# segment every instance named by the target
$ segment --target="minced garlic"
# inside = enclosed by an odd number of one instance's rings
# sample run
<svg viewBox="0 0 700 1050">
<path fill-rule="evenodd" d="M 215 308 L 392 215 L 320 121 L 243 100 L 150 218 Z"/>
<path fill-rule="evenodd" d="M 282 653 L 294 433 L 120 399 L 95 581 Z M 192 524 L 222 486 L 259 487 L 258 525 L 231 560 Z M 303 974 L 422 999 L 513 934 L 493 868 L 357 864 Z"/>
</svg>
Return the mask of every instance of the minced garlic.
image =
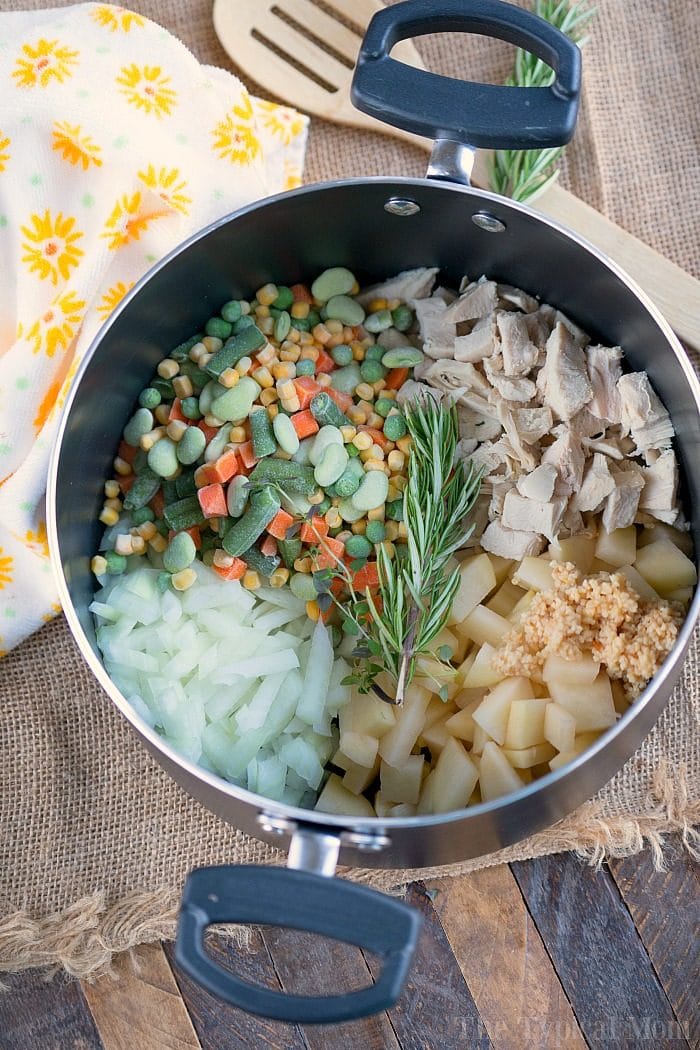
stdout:
<svg viewBox="0 0 700 1050">
<path fill-rule="evenodd" d="M 555 654 L 572 661 L 588 650 L 603 666 L 610 678 L 621 680 L 629 698 L 637 696 L 659 667 L 674 645 L 683 616 L 681 608 L 664 600 L 643 600 L 634 590 L 622 574 L 602 572 L 584 578 L 571 562 L 552 564 L 553 589 L 537 594 L 517 626 L 504 637 L 492 661 L 494 669 L 505 676 L 540 676 L 547 655 Z"/>
</svg>

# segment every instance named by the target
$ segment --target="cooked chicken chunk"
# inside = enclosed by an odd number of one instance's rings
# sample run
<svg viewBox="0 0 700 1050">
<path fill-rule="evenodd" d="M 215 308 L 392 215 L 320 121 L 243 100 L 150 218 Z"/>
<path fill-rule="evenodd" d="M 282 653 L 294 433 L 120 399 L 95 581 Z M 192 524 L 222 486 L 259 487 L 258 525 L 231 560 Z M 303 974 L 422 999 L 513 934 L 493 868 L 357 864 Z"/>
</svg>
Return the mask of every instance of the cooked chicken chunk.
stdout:
<svg viewBox="0 0 700 1050">
<path fill-rule="evenodd" d="M 589 346 L 586 350 L 586 357 L 593 395 L 586 407 L 591 414 L 611 424 L 621 423 L 621 402 L 617 384 L 622 372 L 621 362 L 622 352 L 620 347 Z"/>
<path fill-rule="evenodd" d="M 676 504 L 678 481 L 678 465 L 673 450 L 669 449 L 661 453 L 654 463 L 642 469 L 644 480 L 644 485 L 639 502 L 639 507 L 668 524 L 673 524 L 678 516 L 679 509 Z"/>
<path fill-rule="evenodd" d="M 616 385 L 621 399 L 621 420 L 624 433 L 630 433 L 639 453 L 651 448 L 661 448 L 669 446 L 674 430 L 667 411 L 661 401 L 652 388 L 646 372 L 622 374 Z"/>
<path fill-rule="evenodd" d="M 454 353 L 454 344 L 456 337 L 456 324 L 446 319 L 446 313 L 448 308 L 442 299 L 435 297 L 417 300 L 415 304 L 416 317 L 418 322 L 420 335 L 425 353 L 434 359 L 443 358 L 452 358 Z"/>
<path fill-rule="evenodd" d="M 530 445 L 534 445 L 546 434 L 550 432 L 553 420 L 551 410 L 547 406 L 539 408 L 514 408 L 512 411 L 516 426 L 523 440 Z"/>
<path fill-rule="evenodd" d="M 454 343 L 454 357 L 456 361 L 471 362 L 478 362 L 499 352 L 500 348 L 496 326 L 491 319 L 488 324 L 475 326 L 470 334 L 457 336 Z"/>
<path fill-rule="evenodd" d="M 452 303 L 448 309 L 447 319 L 454 324 L 468 320 L 474 320 L 488 316 L 496 309 L 498 299 L 496 282 L 482 280 L 471 285 Z"/>
<path fill-rule="evenodd" d="M 499 299 L 515 306 L 519 310 L 526 314 L 530 314 L 538 310 L 539 304 L 537 300 L 522 290 L 508 285 L 498 284 L 497 289 Z"/>
<path fill-rule="evenodd" d="M 626 468 L 620 468 L 613 466 L 611 471 L 614 482 L 614 487 L 606 500 L 603 511 L 602 524 L 606 531 L 610 532 L 633 524 L 637 511 L 641 492 L 644 486 L 644 479 L 641 469 L 631 463 Z"/>
<path fill-rule="evenodd" d="M 557 475 L 556 469 L 551 464 L 541 464 L 530 473 L 521 475 L 517 480 L 517 489 L 520 495 L 528 499 L 546 502 L 552 499 Z"/>
<path fill-rule="evenodd" d="M 499 311 L 496 315 L 496 321 L 501 343 L 501 351 L 503 358 L 503 371 L 506 376 L 524 376 L 532 369 L 537 359 L 538 353 L 537 347 L 531 343 L 526 322 L 521 314 Z"/>
<path fill-rule="evenodd" d="M 508 401 L 526 404 L 534 398 L 536 391 L 535 383 L 525 377 L 511 378 L 491 372 L 489 379 L 492 385 L 501 397 Z M 551 410 L 549 414 L 551 421 Z"/>
<path fill-rule="evenodd" d="M 459 403 L 457 407 L 460 439 L 475 439 L 479 441 L 489 441 L 499 437 L 502 429 L 500 421 L 492 416 L 486 416 L 473 410 L 465 405 Z"/>
<path fill-rule="evenodd" d="M 545 546 L 545 539 L 537 533 L 517 531 L 506 528 L 500 521 L 493 521 L 488 525 L 480 539 L 480 545 L 487 552 L 509 559 L 520 560 L 526 556 L 539 554 Z"/>
<path fill-rule="evenodd" d="M 375 298 L 400 298 L 413 307 L 416 300 L 421 300 L 429 296 L 433 287 L 438 271 L 438 268 L 419 268 L 403 272 L 388 281 L 376 284 L 366 289 L 355 298 L 365 307 Z"/>
<path fill-rule="evenodd" d="M 567 496 L 578 490 L 582 481 L 585 458 L 580 441 L 568 428 L 552 445 L 545 449 L 542 455 L 542 463 L 550 464 L 556 468 L 558 475 L 555 491 L 557 495 Z"/>
<path fill-rule="evenodd" d="M 584 352 L 574 341 L 570 333 L 563 323 L 558 323 L 546 343 L 546 360 L 537 377 L 537 385 L 544 403 L 550 406 L 555 414 L 563 420 L 570 420 L 590 399 L 593 392 L 586 368 L 586 362 Z"/>
<path fill-rule="evenodd" d="M 580 488 L 574 493 L 572 501 L 574 507 L 580 511 L 598 511 L 615 487 L 615 480 L 611 474 L 607 457 L 600 453 L 595 453 L 592 458 L 587 468 Z"/>
<path fill-rule="evenodd" d="M 507 528 L 517 531 L 542 534 L 552 542 L 556 538 L 557 530 L 568 502 L 565 497 L 551 499 L 547 502 L 524 497 L 515 491 L 509 491 L 505 496 L 502 515 L 502 524 Z"/>
</svg>

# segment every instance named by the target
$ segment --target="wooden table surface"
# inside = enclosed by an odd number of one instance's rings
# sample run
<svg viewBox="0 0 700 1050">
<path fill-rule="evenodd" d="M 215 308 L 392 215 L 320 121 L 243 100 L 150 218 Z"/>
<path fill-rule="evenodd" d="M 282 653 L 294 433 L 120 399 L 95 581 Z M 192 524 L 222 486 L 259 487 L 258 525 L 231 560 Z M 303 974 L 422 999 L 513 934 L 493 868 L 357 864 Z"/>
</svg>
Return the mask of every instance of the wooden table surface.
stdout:
<svg viewBox="0 0 700 1050">
<path fill-rule="evenodd" d="M 49 982 L 36 970 L 4 979 L 6 990 L 0 993 L 0 1049 L 11 1050 L 230 1050 L 234 1048 L 404 1050 L 527 1050 L 543 1047 L 555 1050 L 700 1047 L 700 875 L 678 841 L 672 842 L 667 873 L 655 873 L 649 851 L 595 871 L 570 854 L 498 867 L 451 879 L 412 883 L 407 898 L 424 916 L 422 932 L 407 986 L 393 1010 L 364 1020 L 332 1026 L 296 1026 L 253 1018 L 200 990 L 175 965 L 172 943 L 138 948 L 138 973 L 125 955 L 115 965 L 116 977 L 78 983 L 60 976 Z M 254 931 L 248 949 L 237 949 L 231 939 L 214 938 L 210 948 L 215 957 L 252 982 L 305 994 L 355 989 L 372 980 L 375 962 L 356 948 L 294 932 L 268 928 Z"/>
</svg>

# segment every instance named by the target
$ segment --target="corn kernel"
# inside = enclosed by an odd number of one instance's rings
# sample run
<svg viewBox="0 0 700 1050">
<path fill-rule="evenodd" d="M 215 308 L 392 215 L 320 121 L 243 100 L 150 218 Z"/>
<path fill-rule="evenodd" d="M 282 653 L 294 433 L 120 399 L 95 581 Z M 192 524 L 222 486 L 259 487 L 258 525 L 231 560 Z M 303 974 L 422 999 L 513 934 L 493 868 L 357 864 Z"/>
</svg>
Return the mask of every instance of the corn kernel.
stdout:
<svg viewBox="0 0 700 1050">
<path fill-rule="evenodd" d="M 352 443 L 360 452 L 368 450 L 372 447 L 373 444 L 371 436 L 366 431 L 362 431 L 353 436 Z"/>
<path fill-rule="evenodd" d="M 197 578 L 196 573 L 192 568 L 187 568 L 171 575 L 171 582 L 174 589 L 178 591 L 183 591 L 187 590 L 195 583 Z"/>
<path fill-rule="evenodd" d="M 386 386 L 386 379 L 379 379 L 372 384 L 375 394 L 378 394 L 382 392 Z"/>
<path fill-rule="evenodd" d="M 229 389 L 237 385 L 241 377 L 236 368 L 228 367 L 221 372 L 219 376 L 218 381 L 221 385 Z"/>
<path fill-rule="evenodd" d="M 146 541 L 139 535 L 131 536 L 131 542 L 132 554 L 141 555 L 145 552 L 146 546 Z"/>
<path fill-rule="evenodd" d="M 234 558 L 221 548 L 216 548 L 213 553 L 213 564 L 218 567 L 223 568 L 230 568 L 234 562 Z"/>
<path fill-rule="evenodd" d="M 193 345 L 189 351 L 188 355 L 189 359 L 196 363 L 198 363 L 201 356 L 208 352 L 206 347 L 203 342 L 200 341 Z"/>
<path fill-rule="evenodd" d="M 176 395 L 180 398 L 184 398 L 192 396 L 193 392 L 193 388 L 191 380 L 188 376 L 180 375 L 173 379 L 173 388 Z"/>
<path fill-rule="evenodd" d="M 397 449 L 395 449 L 389 453 L 387 460 L 389 466 L 392 472 L 400 473 L 404 469 L 405 463 L 405 457 L 404 453 Z"/>
<path fill-rule="evenodd" d="M 132 466 L 122 458 L 118 456 L 113 462 L 114 471 L 121 476 L 129 476 L 132 472 Z"/>
<path fill-rule="evenodd" d="M 290 311 L 291 317 L 295 319 L 305 319 L 308 315 L 310 311 L 310 308 L 308 303 L 304 301 L 295 301 L 292 305 Z"/>
<path fill-rule="evenodd" d="M 167 548 L 168 542 L 166 538 L 158 532 L 148 541 L 150 547 L 157 553 L 162 553 Z"/>
<path fill-rule="evenodd" d="M 239 300 L 240 305 L 242 314 L 245 316 L 249 315 L 251 311 L 251 306 L 249 302 L 245 300 Z"/>
<path fill-rule="evenodd" d="M 326 344 L 326 350 L 328 351 L 339 345 L 343 344 L 343 337 L 341 332 L 339 334 L 331 336 Z"/>
<path fill-rule="evenodd" d="M 383 390 L 382 397 L 386 399 L 392 400 L 396 400 L 397 391 L 393 390 L 389 390 L 382 388 Z"/>
<path fill-rule="evenodd" d="M 374 405 L 370 402 L 363 399 L 357 403 L 357 407 L 361 409 L 365 414 L 365 416 L 369 416 L 374 410 Z"/>
<path fill-rule="evenodd" d="M 280 398 L 285 398 L 290 399 L 296 396 L 296 388 L 293 382 L 288 378 L 277 379 L 276 386 L 277 392 Z"/>
<path fill-rule="evenodd" d="M 217 516 L 208 519 L 208 523 L 213 532 L 219 533 L 219 524 L 220 520 Z"/>
<path fill-rule="evenodd" d="M 373 443 L 370 450 L 373 458 L 383 461 L 385 458 L 384 450 L 379 444 Z"/>
<path fill-rule="evenodd" d="M 274 388 L 267 388 L 262 390 L 259 396 L 259 400 L 262 405 L 268 407 L 277 401 L 279 396 L 277 392 Z"/>
<path fill-rule="evenodd" d="M 326 373 L 318 373 L 315 378 L 317 383 L 323 388 L 329 388 L 332 384 L 332 378 L 330 374 Z"/>
<path fill-rule="evenodd" d="M 188 428 L 187 422 L 180 420 L 172 420 L 168 425 L 166 429 L 166 435 L 174 441 L 178 442 L 181 440 Z"/>
<path fill-rule="evenodd" d="M 390 481 L 399 492 L 402 495 L 408 483 L 408 480 L 406 476 L 399 475 L 395 475 L 390 478 Z"/>
<path fill-rule="evenodd" d="M 387 300 L 387 308 L 390 312 L 396 309 L 401 305 L 401 299 L 397 298 L 392 298 Z"/>
<path fill-rule="evenodd" d="M 351 345 L 354 360 L 360 362 L 364 360 L 366 351 L 362 345 L 358 343 L 355 343 Z"/>
<path fill-rule="evenodd" d="M 392 542 L 398 537 L 398 522 L 391 520 L 385 523 L 385 539 Z"/>
<path fill-rule="evenodd" d="M 362 409 L 357 406 L 351 406 L 348 410 L 346 414 L 352 424 L 358 426 L 366 423 L 367 415 Z"/>
<path fill-rule="evenodd" d="M 352 535 L 351 531 L 347 529 L 340 531 L 336 537 L 337 540 L 342 543 L 345 544 Z"/>
<path fill-rule="evenodd" d="M 331 333 L 323 322 L 321 322 L 312 328 L 312 333 L 316 341 L 322 345 L 325 346 L 328 341 L 331 337 Z"/>
<path fill-rule="evenodd" d="M 280 405 L 285 412 L 289 414 L 293 414 L 299 411 L 301 406 L 299 398 L 295 397 L 296 398 L 280 398 Z"/>
<path fill-rule="evenodd" d="M 311 360 L 315 362 L 318 360 L 319 354 L 318 348 L 313 346 L 305 346 L 300 353 L 300 360 Z"/>
<path fill-rule="evenodd" d="M 274 420 L 279 413 L 280 409 L 278 403 L 272 403 L 267 406 L 267 413 L 270 420 Z M 279 451 L 276 455 L 280 455 Z M 284 404 L 281 401 L 280 404 Z"/>
<path fill-rule="evenodd" d="M 155 524 L 151 521 L 147 521 L 136 527 L 136 532 L 144 541 L 148 542 L 158 533 Z"/>
<path fill-rule="evenodd" d="M 133 552 L 133 537 L 129 534 L 121 534 L 116 537 L 114 549 L 117 554 L 125 556 L 130 556 Z"/>
<path fill-rule="evenodd" d="M 165 358 L 157 365 L 157 372 L 160 377 L 166 379 L 171 379 L 179 373 L 179 364 L 174 360 L 169 358 Z"/>
<path fill-rule="evenodd" d="M 370 521 L 385 521 L 385 506 L 383 505 L 367 512 L 367 519 Z"/>
<path fill-rule="evenodd" d="M 210 361 L 213 356 L 214 355 L 205 351 L 200 357 L 198 361 L 198 367 L 204 368 L 209 361 Z"/>
<path fill-rule="evenodd" d="M 214 428 L 218 428 L 224 425 L 224 421 L 212 414 L 210 412 L 204 416 L 204 421 L 205 425 Z"/>
<path fill-rule="evenodd" d="M 267 368 L 277 360 L 277 352 L 275 347 L 268 342 L 262 350 L 256 352 L 256 356 L 259 363 L 262 367 Z"/>
<path fill-rule="evenodd" d="M 357 433 L 356 427 L 349 425 L 339 427 L 340 431 L 343 438 L 343 442 L 347 444 L 353 440 Z"/>
<path fill-rule="evenodd" d="M 249 590 L 256 590 L 260 588 L 262 583 L 260 576 L 257 571 L 249 570 L 244 575 L 241 580 L 243 587 Z"/>
<path fill-rule="evenodd" d="M 380 471 L 388 475 L 388 468 L 384 462 L 371 456 L 366 460 L 364 462 L 364 467 L 365 471 Z"/>
<path fill-rule="evenodd" d="M 247 440 L 247 438 L 245 427 L 240 425 L 236 426 L 232 426 L 229 435 L 229 442 L 238 444 L 243 443 Z"/>
<path fill-rule="evenodd" d="M 272 375 L 267 367 L 258 367 L 251 374 L 251 376 L 260 387 L 267 388 L 274 386 L 274 381 Z"/>
<path fill-rule="evenodd" d="M 307 556 L 308 557 L 298 558 L 293 562 L 293 567 L 295 571 L 307 574 L 311 572 L 311 558 Z"/>
<path fill-rule="evenodd" d="M 254 310 L 256 317 L 256 323 L 258 323 L 262 320 L 270 316 L 269 305 L 265 304 L 257 303 L 255 306 Z"/>
<path fill-rule="evenodd" d="M 305 608 L 307 617 L 314 622 L 318 622 L 320 615 L 320 608 L 316 600 L 311 600 L 306 602 Z"/>
<path fill-rule="evenodd" d="M 326 522 L 331 529 L 339 527 L 342 523 L 342 517 L 337 507 L 332 506 L 326 513 L 324 516 Z"/>
<path fill-rule="evenodd" d="M 96 555 L 91 560 L 90 567 L 94 575 L 98 576 L 105 575 L 107 568 L 107 561 L 102 555 Z"/>
<path fill-rule="evenodd" d="M 397 440 L 396 445 L 398 449 L 406 455 L 410 452 L 412 445 L 412 440 L 409 434 Z"/>
<path fill-rule="evenodd" d="M 406 523 L 402 521 L 397 523 L 398 527 L 398 532 L 397 536 L 401 539 L 406 539 L 408 535 L 408 531 Z"/>
<path fill-rule="evenodd" d="M 359 535 L 363 535 L 365 532 L 367 523 L 366 519 L 363 518 L 351 524 L 351 529 L 353 534 Z"/>
<path fill-rule="evenodd" d="M 239 360 L 235 366 L 235 370 L 240 377 L 247 375 L 252 368 L 252 359 L 246 355 Z"/>
<path fill-rule="evenodd" d="M 344 325 L 343 331 L 344 341 L 349 344 L 353 340 L 357 339 L 358 329 L 352 326 Z M 374 340 L 372 337 L 372 343 Z"/>
<path fill-rule="evenodd" d="M 169 422 L 170 410 L 170 406 L 167 404 L 160 404 L 155 410 L 154 415 L 156 420 L 159 425 L 164 426 Z"/>
<path fill-rule="evenodd" d="M 271 574 L 269 582 L 271 587 L 276 588 L 281 588 L 287 583 L 290 573 L 288 569 L 284 567 L 279 567 Z"/>
<path fill-rule="evenodd" d="M 119 484 L 116 480 L 108 480 L 104 486 L 104 493 L 107 498 L 115 498 L 119 496 L 121 491 Z"/>
<path fill-rule="evenodd" d="M 287 336 L 287 340 L 295 344 L 300 343 L 300 333 L 296 328 L 292 328 Z"/>
<path fill-rule="evenodd" d="M 140 448 L 147 453 L 156 443 L 160 439 L 165 436 L 166 430 L 165 425 L 161 425 L 141 436 L 139 442 Z"/>
<path fill-rule="evenodd" d="M 256 291 L 256 297 L 259 303 L 266 306 L 271 305 L 277 298 L 279 294 L 279 291 L 275 283 L 269 282 Z"/>
<path fill-rule="evenodd" d="M 257 325 L 263 334 L 267 336 L 273 335 L 274 333 L 275 320 L 270 315 L 256 318 Z"/>
<path fill-rule="evenodd" d="M 382 429 L 384 421 L 382 417 L 378 413 L 374 412 L 369 413 L 367 421 L 367 425 L 375 429 Z"/>
<path fill-rule="evenodd" d="M 387 309 L 387 302 L 386 298 L 377 298 L 370 301 L 368 305 L 368 311 L 372 313 Z"/>
<path fill-rule="evenodd" d="M 274 376 L 275 380 L 292 380 L 296 375 L 296 369 L 295 365 L 289 362 L 284 362 L 280 361 L 272 366 L 272 376 Z"/>
<path fill-rule="evenodd" d="M 118 512 L 123 509 L 123 505 L 121 499 L 115 497 L 106 499 L 104 503 L 104 507 L 110 508 Z"/>
<path fill-rule="evenodd" d="M 387 492 L 387 496 L 386 498 L 387 502 L 392 502 L 397 499 L 401 497 L 401 492 L 390 482 Z"/>
<path fill-rule="evenodd" d="M 305 346 L 313 346 L 314 340 L 312 333 L 304 331 L 299 331 L 299 341 L 300 345 Z M 317 353 L 318 353 L 318 348 L 315 348 Z"/>
<path fill-rule="evenodd" d="M 341 321 L 334 319 L 328 319 L 324 322 L 327 330 L 332 336 L 343 335 L 343 331 L 344 327 Z"/>
<path fill-rule="evenodd" d="M 325 495 L 322 489 L 318 489 L 313 493 L 307 497 L 308 502 L 312 505 L 317 505 L 324 501 Z"/>
<path fill-rule="evenodd" d="M 211 354 L 218 352 L 223 346 L 223 340 L 219 337 L 207 335 L 201 341 L 207 352 Z"/>
<path fill-rule="evenodd" d="M 280 353 L 279 356 L 281 361 L 296 363 L 299 359 L 301 354 L 301 350 L 293 344 L 289 347 L 280 349 Z"/>
<path fill-rule="evenodd" d="M 386 540 L 381 544 L 387 556 L 391 561 L 395 555 L 395 548 L 393 542 Z"/>
</svg>

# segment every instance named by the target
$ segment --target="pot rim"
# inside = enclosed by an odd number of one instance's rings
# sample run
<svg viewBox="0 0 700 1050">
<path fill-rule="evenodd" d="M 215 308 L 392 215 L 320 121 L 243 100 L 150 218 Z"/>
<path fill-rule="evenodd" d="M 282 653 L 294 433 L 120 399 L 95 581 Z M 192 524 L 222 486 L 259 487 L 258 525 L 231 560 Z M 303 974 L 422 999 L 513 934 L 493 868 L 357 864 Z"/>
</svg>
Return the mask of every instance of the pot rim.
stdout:
<svg viewBox="0 0 700 1050">
<path fill-rule="evenodd" d="M 656 693 L 674 673 L 685 655 L 700 614 L 700 586 L 696 591 L 674 646 L 654 678 L 622 716 L 589 747 L 568 764 L 503 797 L 455 811 L 417 817 L 383 818 L 328 814 L 275 801 L 238 786 L 182 756 L 156 730 L 148 725 L 113 683 L 84 632 L 72 602 L 61 562 L 55 510 L 57 475 L 66 424 L 89 363 L 109 329 L 151 278 L 196 242 L 245 214 L 295 197 L 353 186 L 378 185 L 406 188 L 443 188 L 522 213 L 564 236 L 589 253 L 629 289 L 655 321 L 680 364 L 700 415 L 700 382 L 678 338 L 651 299 L 624 270 L 596 246 L 562 224 L 527 205 L 475 187 L 421 178 L 378 176 L 313 183 L 252 202 L 206 225 L 178 244 L 142 276 L 96 333 L 78 368 L 64 406 L 50 460 L 47 488 L 47 533 L 52 566 L 62 608 L 85 661 L 114 704 L 151 747 L 213 789 L 252 806 L 267 817 L 282 817 L 295 823 L 375 835 L 393 828 L 419 829 L 502 812 L 516 802 L 524 801 L 577 774 L 580 768 L 610 744 L 651 701 Z"/>
</svg>

